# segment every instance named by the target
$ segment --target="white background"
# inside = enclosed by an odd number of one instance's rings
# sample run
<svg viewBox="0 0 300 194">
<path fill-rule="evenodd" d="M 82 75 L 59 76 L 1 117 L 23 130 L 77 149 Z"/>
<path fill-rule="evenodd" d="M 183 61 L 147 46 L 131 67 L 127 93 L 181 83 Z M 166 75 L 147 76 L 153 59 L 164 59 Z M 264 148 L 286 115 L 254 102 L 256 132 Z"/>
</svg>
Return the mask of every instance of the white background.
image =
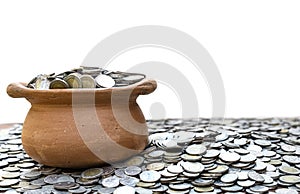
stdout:
<svg viewBox="0 0 300 194">
<path fill-rule="evenodd" d="M 130 27 L 144 25 L 162 25 L 172 27 L 185 32 L 197 39 L 208 51 L 214 59 L 222 76 L 226 93 L 226 117 L 258 117 L 281 116 L 300 116 L 300 52 L 300 1 L 278 1 L 274 0 L 266 1 L 222 1 L 196 1 L 155 0 L 147 1 L 116 1 L 112 0 L 104 2 L 96 1 L 66 1 L 0 1 L 0 7 L 0 123 L 15 122 L 23 122 L 30 105 L 25 99 L 12 99 L 6 95 L 6 87 L 10 82 L 28 81 L 37 74 L 44 73 L 61 72 L 79 66 L 89 51 L 100 41 L 111 34 Z M 126 53 L 114 62 L 120 70 L 124 69 L 123 64 L 134 64 L 142 61 L 153 60 L 164 60 L 171 64 L 182 60 L 172 53 L 160 54 L 166 51 L 146 49 L 133 51 L 133 53 Z M 180 107 L 176 106 L 176 95 L 169 95 L 169 88 L 161 86 L 153 96 L 144 96 L 140 102 L 147 118 L 152 118 L 149 109 L 152 102 L 160 102 L 164 104 L 167 117 L 180 117 Z M 210 117 L 212 110 L 212 104 L 209 91 L 203 78 L 199 75 L 199 81 L 191 84 L 198 87 L 197 92 L 200 116 Z M 193 70 L 188 68 L 188 62 L 181 61 L 182 69 L 193 78 Z M 166 56 L 162 59 L 158 56 Z"/>
</svg>

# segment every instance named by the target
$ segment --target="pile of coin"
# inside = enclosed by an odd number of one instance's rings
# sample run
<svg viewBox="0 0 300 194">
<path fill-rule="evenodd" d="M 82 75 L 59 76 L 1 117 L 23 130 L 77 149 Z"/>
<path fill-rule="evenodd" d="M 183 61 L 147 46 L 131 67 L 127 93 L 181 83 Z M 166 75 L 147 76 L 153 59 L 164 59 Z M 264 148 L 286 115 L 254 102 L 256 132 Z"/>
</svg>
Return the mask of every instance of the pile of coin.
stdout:
<svg viewBox="0 0 300 194">
<path fill-rule="evenodd" d="M 34 89 L 55 89 L 78 88 L 106 88 L 127 86 L 138 82 L 145 78 L 145 75 L 136 73 L 131 73 L 116 71 L 117 72 L 105 70 L 101 68 L 95 67 L 90 67 L 82 66 L 78 68 L 58 74 L 43 74 L 39 75 L 34 78 L 28 83 L 27 87 Z"/>
<path fill-rule="evenodd" d="M 64 169 L 49 167 L 36 163 L 23 151 L 20 138 L 21 138 L 22 125 L 16 125 L 9 130 L 7 134 L 0 135 L 0 192 L 9 193 L 63 193 L 80 193 L 121 194 L 182 193 L 262 193 L 295 194 L 300 192 L 300 119 L 294 118 L 287 119 L 272 118 L 268 119 L 237 119 L 215 120 L 211 121 L 207 119 L 173 119 L 148 121 L 149 134 L 149 145 L 142 153 L 125 161 L 101 167 L 80 170 Z"/>
</svg>

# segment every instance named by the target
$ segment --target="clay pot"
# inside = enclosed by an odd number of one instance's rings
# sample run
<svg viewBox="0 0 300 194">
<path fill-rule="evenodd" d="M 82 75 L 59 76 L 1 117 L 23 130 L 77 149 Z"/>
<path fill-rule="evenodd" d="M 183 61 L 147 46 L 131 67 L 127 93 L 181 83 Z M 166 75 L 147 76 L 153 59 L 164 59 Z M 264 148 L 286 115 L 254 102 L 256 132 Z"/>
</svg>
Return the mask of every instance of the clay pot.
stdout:
<svg viewBox="0 0 300 194">
<path fill-rule="evenodd" d="M 106 89 L 60 89 L 38 90 L 27 88 L 25 83 L 12 83 L 7 88 L 7 93 L 12 97 L 17 98 L 24 97 L 30 102 L 32 106 L 28 113 L 24 123 L 22 134 L 22 143 L 26 153 L 38 162 L 47 165 L 56 167 L 77 168 L 83 168 L 102 165 L 108 163 L 112 164 L 115 162 L 129 158 L 129 157 L 142 151 L 148 143 L 148 131 L 143 113 L 136 102 L 137 96 L 152 93 L 156 88 L 156 84 L 155 80 L 145 79 L 133 85 L 123 87 Z"/>
</svg>

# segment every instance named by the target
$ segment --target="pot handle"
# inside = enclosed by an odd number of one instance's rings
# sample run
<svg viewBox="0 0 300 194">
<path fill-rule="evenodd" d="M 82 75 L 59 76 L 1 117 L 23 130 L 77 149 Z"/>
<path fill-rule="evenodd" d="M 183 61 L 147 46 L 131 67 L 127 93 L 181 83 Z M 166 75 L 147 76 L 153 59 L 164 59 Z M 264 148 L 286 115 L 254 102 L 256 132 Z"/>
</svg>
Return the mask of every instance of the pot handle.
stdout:
<svg viewBox="0 0 300 194">
<path fill-rule="evenodd" d="M 19 98 L 27 96 L 27 94 L 29 94 L 31 89 L 30 89 L 26 87 L 26 83 L 18 82 L 16 83 L 12 83 L 8 85 L 7 90 L 7 94 L 11 97 L 15 98 Z"/>
<path fill-rule="evenodd" d="M 135 87 L 134 91 L 139 95 L 146 95 L 152 93 L 157 87 L 157 82 L 155 80 L 146 78 L 139 82 L 137 86 Z"/>
</svg>

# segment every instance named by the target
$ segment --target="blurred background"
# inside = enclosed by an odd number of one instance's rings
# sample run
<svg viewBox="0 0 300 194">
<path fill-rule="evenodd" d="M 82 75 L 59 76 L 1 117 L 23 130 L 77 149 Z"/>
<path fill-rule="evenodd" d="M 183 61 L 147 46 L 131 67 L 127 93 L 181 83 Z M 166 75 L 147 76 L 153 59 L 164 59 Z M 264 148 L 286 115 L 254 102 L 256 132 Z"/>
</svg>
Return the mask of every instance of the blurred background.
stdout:
<svg viewBox="0 0 300 194">
<path fill-rule="evenodd" d="M 52 2 L 30 1 L 0 1 L 0 65 L 1 69 L 0 84 L 0 123 L 23 122 L 31 105 L 24 99 L 11 99 L 6 93 L 6 88 L 9 83 L 22 81 L 27 82 L 37 75 L 43 73 L 62 72 L 79 66 L 90 50 L 100 41 L 118 31 L 135 26 L 146 25 L 160 25 L 172 27 L 185 32 L 197 39 L 213 58 L 222 76 L 226 94 L 226 117 L 272 117 L 276 116 L 291 117 L 300 115 L 300 93 L 299 88 L 300 78 L 299 74 L 300 66 L 300 20 L 300 1 L 279 1 L 275 0 L 257 1 L 241 1 L 237 0 L 229 1 L 214 0 L 205 2 L 196 0 L 181 2 L 170 0 L 160 1 L 156 0 L 148 1 L 117 1 L 113 0 L 105 2 L 93 1 L 53 1 Z M 165 62 L 173 64 L 182 70 L 196 88 L 200 117 L 210 117 L 212 113 L 212 103 L 210 91 L 205 80 L 201 74 L 196 75 L 189 62 L 176 54 L 159 48 L 140 48 L 123 54 L 111 62 L 111 70 L 124 70 L 138 63 L 151 60 Z M 139 102 L 147 118 L 164 117 L 181 117 L 181 104 L 175 91 L 161 85 L 156 92 L 148 96 L 139 97 Z M 164 108 L 165 114 L 154 116 L 152 112 Z M 156 106 L 162 103 L 164 107 Z"/>
</svg>

